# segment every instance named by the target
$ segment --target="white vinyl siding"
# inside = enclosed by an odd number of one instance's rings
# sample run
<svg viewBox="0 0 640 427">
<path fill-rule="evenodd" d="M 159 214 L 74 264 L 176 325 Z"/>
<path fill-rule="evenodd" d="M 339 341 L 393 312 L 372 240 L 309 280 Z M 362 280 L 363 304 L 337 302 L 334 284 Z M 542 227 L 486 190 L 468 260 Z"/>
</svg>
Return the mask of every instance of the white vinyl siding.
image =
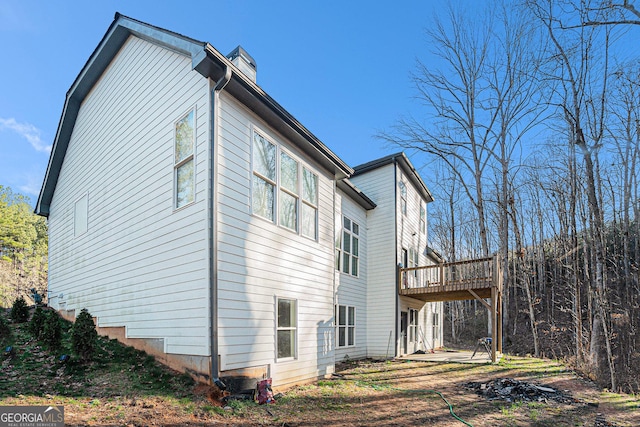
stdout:
<svg viewBox="0 0 640 427">
<path fill-rule="evenodd" d="M 74 237 L 80 236 L 87 232 L 88 228 L 88 195 L 84 194 L 81 198 L 76 201 L 74 205 Z"/>
<path fill-rule="evenodd" d="M 333 371 L 334 358 L 333 345 L 333 198 L 333 175 L 316 164 L 307 156 L 228 94 L 222 91 L 219 98 L 220 116 L 214 119 L 219 125 L 219 138 L 216 145 L 218 170 L 215 178 L 218 201 L 215 216 L 218 222 L 218 306 L 220 367 L 223 372 L 250 367 L 267 367 L 277 386 L 329 374 Z M 300 170 L 306 168 L 316 176 L 316 239 L 312 240 L 283 226 L 275 226 L 279 216 L 274 215 L 273 223 L 254 213 L 252 184 L 256 171 L 253 161 L 254 130 L 272 145 L 280 147 L 275 154 L 277 167 L 282 151 L 300 164 Z M 275 297 L 296 300 L 297 310 L 297 353 L 294 359 L 276 362 L 276 323 Z M 276 194 L 282 188 L 277 176 L 272 181 Z M 298 194 L 304 199 L 304 190 L 299 190 Z"/>
<path fill-rule="evenodd" d="M 208 356 L 209 352 L 209 323 L 206 227 L 206 167 L 209 124 L 209 82 L 192 69 L 190 58 L 132 36 L 126 42 L 81 105 L 51 205 L 49 220 L 49 291 L 64 298 L 52 300 L 52 305 L 74 310 L 88 309 L 101 327 L 125 327 L 127 338 L 161 338 L 167 353 Z M 175 122 L 193 107 L 195 114 L 195 162 L 195 204 L 174 212 Z M 87 213 L 91 225 L 81 239 L 74 239 L 74 203 L 85 193 L 91 195 Z"/>
<path fill-rule="evenodd" d="M 394 234 L 396 215 L 396 202 L 394 198 L 396 183 L 394 179 L 394 166 L 389 164 L 363 174 L 352 177 L 351 181 L 377 204 L 376 208 L 367 212 L 367 255 L 366 259 L 367 273 L 366 299 L 367 303 L 367 327 L 366 336 L 368 357 L 386 357 L 388 350 L 389 336 L 395 337 L 396 328 L 396 308 L 394 303 L 397 291 L 396 280 L 396 267 L 399 261 L 395 257 L 400 255 L 400 249 L 396 250 L 397 239 Z"/>
<path fill-rule="evenodd" d="M 367 222 L 367 211 L 339 189 L 336 192 L 336 207 L 335 222 L 336 236 L 341 236 L 344 215 L 359 224 L 359 252 L 360 258 L 359 273 L 357 277 L 335 270 L 336 291 L 336 305 L 353 307 L 355 316 L 354 339 L 354 347 L 339 347 L 339 330 L 335 329 L 335 345 L 336 361 L 342 361 L 346 359 L 354 359 L 367 357 L 367 298 L 368 288 L 367 279 L 368 275 L 367 268 L 367 249 L 368 245 Z M 336 312 L 334 319 L 335 326 L 340 321 Z"/>
</svg>

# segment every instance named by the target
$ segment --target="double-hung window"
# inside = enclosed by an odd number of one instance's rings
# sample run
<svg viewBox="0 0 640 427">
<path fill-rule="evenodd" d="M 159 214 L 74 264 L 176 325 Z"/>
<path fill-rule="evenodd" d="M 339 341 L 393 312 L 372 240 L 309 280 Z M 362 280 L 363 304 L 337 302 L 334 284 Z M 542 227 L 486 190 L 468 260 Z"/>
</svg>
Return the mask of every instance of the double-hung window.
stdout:
<svg viewBox="0 0 640 427">
<path fill-rule="evenodd" d="M 418 338 L 418 311 L 414 309 L 410 309 L 409 312 L 409 341 L 412 342 L 416 342 Z"/>
<path fill-rule="evenodd" d="M 298 162 L 293 159 L 286 152 L 281 152 L 280 161 L 280 217 L 279 219 L 280 225 L 293 231 L 297 231 L 299 198 L 299 178 L 298 174 L 299 168 Z"/>
<path fill-rule="evenodd" d="M 440 325 L 439 327 L 440 319 L 440 315 L 438 312 L 434 312 L 433 314 L 432 312 L 432 322 L 433 334 L 432 336 L 434 340 L 435 340 L 439 339 L 440 331 Z"/>
<path fill-rule="evenodd" d="M 195 141 L 195 129 L 194 125 L 195 115 L 193 108 L 175 124 L 174 147 L 174 171 L 175 193 L 174 205 L 176 209 L 193 202 L 195 199 L 195 163 L 194 159 Z"/>
<path fill-rule="evenodd" d="M 307 169 L 303 167 L 302 198 L 302 235 L 313 239 L 317 238 L 318 193 L 318 176 Z"/>
<path fill-rule="evenodd" d="M 355 276 L 358 276 L 359 272 L 359 225 L 347 217 L 343 217 L 343 224 L 342 233 L 336 240 L 336 269 L 348 274 Z"/>
<path fill-rule="evenodd" d="M 297 325 L 297 307 L 296 300 L 290 299 L 278 298 L 276 310 L 277 326 L 276 349 L 277 359 L 287 359 L 296 357 Z"/>
<path fill-rule="evenodd" d="M 407 213 L 407 189 L 406 185 L 403 181 L 399 181 L 399 187 L 401 199 L 401 213 L 404 215 L 408 214 Z"/>
<path fill-rule="evenodd" d="M 346 305 L 336 305 L 336 325 L 337 347 L 347 347 L 355 345 L 355 332 L 356 322 L 355 307 Z"/>
<path fill-rule="evenodd" d="M 317 239 L 318 193 L 318 176 L 305 167 L 296 159 L 277 145 L 271 142 L 258 132 L 253 131 L 253 153 L 252 212 L 255 214 L 294 232 L 313 239 Z"/>
<path fill-rule="evenodd" d="M 409 250 L 408 259 L 408 266 L 409 268 L 413 268 L 418 267 L 419 261 L 419 255 L 418 251 L 414 248 L 410 248 Z M 417 280 L 418 276 L 418 270 L 416 269 L 417 270 L 412 270 L 411 275 L 413 277 L 412 281 L 414 282 L 413 285 L 416 285 L 415 281 Z"/>
<path fill-rule="evenodd" d="M 257 133 L 254 133 L 253 154 L 253 182 L 252 203 L 253 213 L 271 221 L 275 220 L 275 203 L 276 173 L 276 146 Z"/>
<path fill-rule="evenodd" d="M 422 234 L 426 234 L 426 209 L 425 205 L 422 201 L 421 203 L 420 210 L 420 233 Z"/>
</svg>

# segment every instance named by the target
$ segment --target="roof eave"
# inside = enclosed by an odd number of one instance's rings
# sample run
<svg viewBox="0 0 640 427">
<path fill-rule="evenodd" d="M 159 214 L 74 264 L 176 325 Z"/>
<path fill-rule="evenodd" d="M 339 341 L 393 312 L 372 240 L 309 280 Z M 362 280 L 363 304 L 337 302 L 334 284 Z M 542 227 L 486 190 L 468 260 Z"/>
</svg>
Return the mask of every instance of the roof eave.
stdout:
<svg viewBox="0 0 640 427">
<path fill-rule="evenodd" d="M 370 198 L 349 180 L 345 178 L 337 181 L 337 187 L 359 204 L 362 207 L 367 210 L 373 210 L 377 205 Z"/>
<path fill-rule="evenodd" d="M 256 113 L 266 119 L 277 130 L 285 136 L 296 142 L 308 145 L 307 154 L 333 173 L 336 179 L 341 179 L 352 175 L 354 171 L 293 116 L 254 82 L 244 75 L 232 62 L 210 45 L 206 45 L 206 50 L 208 61 L 203 61 L 194 68 L 203 75 L 217 81 L 224 73 L 225 67 L 229 67 L 233 70 L 231 82 L 225 87 L 225 91 L 229 93 L 248 106 Z"/>
<path fill-rule="evenodd" d="M 354 177 L 379 168 L 383 166 L 395 163 L 399 164 L 404 170 L 427 203 L 430 203 L 434 201 L 433 196 L 419 174 L 410 161 L 404 152 L 399 152 L 354 167 Z"/>
</svg>

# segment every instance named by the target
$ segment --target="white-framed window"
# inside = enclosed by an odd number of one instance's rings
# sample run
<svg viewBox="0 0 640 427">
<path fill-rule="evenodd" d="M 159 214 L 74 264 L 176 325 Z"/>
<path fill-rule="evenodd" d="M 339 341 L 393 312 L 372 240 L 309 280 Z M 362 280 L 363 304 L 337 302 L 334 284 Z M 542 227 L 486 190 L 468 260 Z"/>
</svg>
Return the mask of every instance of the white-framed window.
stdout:
<svg viewBox="0 0 640 427">
<path fill-rule="evenodd" d="M 318 206 L 318 176 L 306 168 L 303 167 L 302 198 L 302 222 L 301 231 L 303 236 L 313 239 L 317 239 L 317 228 Z"/>
<path fill-rule="evenodd" d="M 419 263 L 419 252 L 414 248 L 410 248 L 409 250 L 408 263 L 408 268 L 411 268 L 418 267 Z M 418 275 L 418 270 L 412 270 L 412 275 L 415 277 L 419 276 Z"/>
<path fill-rule="evenodd" d="M 279 225 L 291 231 L 313 239 L 317 239 L 318 204 L 318 175 L 312 172 L 293 156 L 276 144 L 272 142 L 259 132 L 254 129 L 253 134 L 252 165 L 253 170 L 252 191 L 252 213 Z"/>
<path fill-rule="evenodd" d="M 359 273 L 359 225 L 344 215 L 342 231 L 337 237 L 336 242 L 336 269 L 344 273 L 357 277 Z"/>
<path fill-rule="evenodd" d="M 175 123 L 174 138 L 174 180 L 175 190 L 174 207 L 179 208 L 195 201 L 195 162 L 194 158 L 195 146 L 195 110 L 192 109 Z"/>
<path fill-rule="evenodd" d="M 418 338 L 418 310 L 413 309 L 409 309 L 409 342 L 416 342 Z"/>
<path fill-rule="evenodd" d="M 279 221 L 280 225 L 293 231 L 297 231 L 299 202 L 299 163 L 285 152 L 281 150 L 280 157 L 280 182 L 279 205 Z"/>
<path fill-rule="evenodd" d="M 401 211 L 403 215 L 407 215 L 407 189 L 406 185 L 403 181 L 399 181 L 398 185 L 399 185 L 400 194 L 401 200 Z"/>
<path fill-rule="evenodd" d="M 253 162 L 252 202 L 252 209 L 253 213 L 266 219 L 271 221 L 275 221 L 275 202 L 276 198 L 275 194 L 276 182 L 276 146 L 258 133 L 254 131 L 253 138 L 253 153 L 252 158 Z"/>
<path fill-rule="evenodd" d="M 356 341 L 355 339 L 356 317 L 356 307 L 345 305 L 337 305 L 335 314 L 336 322 L 336 341 L 337 347 L 348 347 L 355 346 Z"/>
<path fill-rule="evenodd" d="M 276 334 L 276 352 L 277 360 L 281 360 L 292 359 L 296 357 L 297 337 L 297 301 L 293 299 L 277 298 L 276 305 L 276 317 L 277 321 Z"/>
<path fill-rule="evenodd" d="M 433 336 L 432 334 L 433 340 L 437 340 L 439 339 L 440 331 L 440 315 L 438 312 L 434 312 L 433 314 L 432 312 L 432 320 Z"/>
<path fill-rule="evenodd" d="M 85 194 L 77 200 L 74 205 L 74 237 L 77 237 L 87 232 L 88 228 L 88 194 Z"/>
<path fill-rule="evenodd" d="M 420 231 L 422 234 L 426 234 L 426 209 L 425 205 L 422 201 L 420 207 Z"/>
</svg>

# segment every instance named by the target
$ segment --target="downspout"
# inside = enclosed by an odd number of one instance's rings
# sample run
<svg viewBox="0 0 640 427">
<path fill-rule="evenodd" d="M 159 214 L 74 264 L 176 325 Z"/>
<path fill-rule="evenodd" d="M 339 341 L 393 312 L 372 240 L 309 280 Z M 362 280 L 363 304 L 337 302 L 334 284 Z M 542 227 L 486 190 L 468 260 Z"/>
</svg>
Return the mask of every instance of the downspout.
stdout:
<svg viewBox="0 0 640 427">
<path fill-rule="evenodd" d="M 218 318 L 217 314 L 218 302 L 218 269 L 217 254 L 218 250 L 217 237 L 217 218 L 215 211 L 217 204 L 217 196 L 218 150 L 216 145 L 219 139 L 218 124 L 219 95 L 231 79 L 232 73 L 231 68 L 225 65 L 225 75 L 218 80 L 212 91 L 211 100 L 211 143 L 209 147 L 209 170 L 210 174 L 209 181 L 208 207 L 209 233 L 209 272 L 210 282 L 209 287 L 210 293 L 209 297 L 210 301 L 210 374 L 211 382 L 222 390 L 226 389 L 226 385 L 219 379 L 218 340 Z"/>
<path fill-rule="evenodd" d="M 395 344 L 394 357 L 398 355 L 399 335 L 398 325 L 400 321 L 399 316 L 399 293 L 397 288 L 400 278 L 400 271 L 397 266 L 398 262 L 398 217 L 397 194 L 398 185 L 397 178 L 397 168 L 398 166 L 396 157 L 393 157 L 394 173 L 394 219 L 395 253 L 395 260 L 394 264 L 396 267 L 396 276 L 394 285 L 395 295 L 395 316 L 394 320 L 395 326 Z M 403 266 L 403 268 L 407 266 Z"/>
<path fill-rule="evenodd" d="M 337 186 L 338 182 L 334 173 L 333 200 L 333 225 L 332 229 L 333 231 L 331 244 L 333 252 L 334 264 L 332 269 L 333 273 L 333 305 L 332 309 L 333 317 L 332 327 L 333 343 L 331 347 L 333 350 L 333 370 L 335 373 L 336 357 L 336 350 L 335 352 L 337 337 L 336 331 L 337 321 L 335 315 L 338 302 L 337 295 L 337 277 L 340 273 L 336 271 L 335 266 L 336 237 L 337 233 L 336 225 L 337 217 L 336 211 L 337 207 Z M 340 210 L 342 216 L 342 206 Z"/>
</svg>

